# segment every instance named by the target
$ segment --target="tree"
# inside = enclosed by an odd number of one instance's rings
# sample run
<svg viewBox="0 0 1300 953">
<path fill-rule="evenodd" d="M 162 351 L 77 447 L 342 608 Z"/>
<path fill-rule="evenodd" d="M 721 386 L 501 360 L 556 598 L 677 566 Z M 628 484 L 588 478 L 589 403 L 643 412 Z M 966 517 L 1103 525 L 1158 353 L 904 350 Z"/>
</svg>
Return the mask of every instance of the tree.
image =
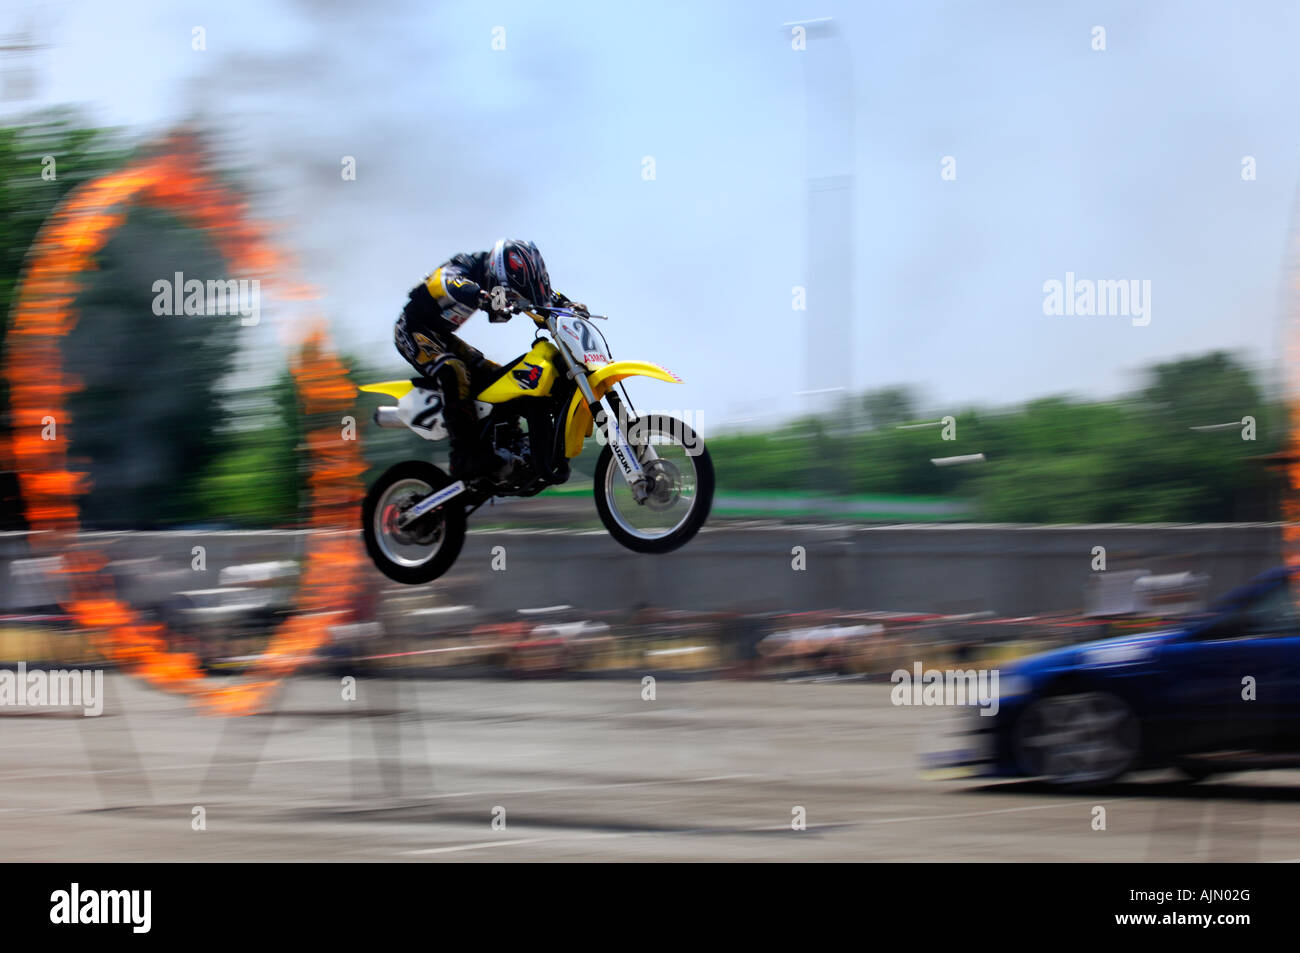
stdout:
<svg viewBox="0 0 1300 953">
<path fill-rule="evenodd" d="M 867 427 L 873 430 L 881 430 L 915 420 L 917 403 L 914 393 L 906 386 L 894 386 L 868 392 L 862 396 L 860 403 Z"/>
<path fill-rule="evenodd" d="M 41 226 L 64 197 L 79 185 L 121 164 L 128 152 L 115 131 L 82 126 L 72 110 L 58 110 L 0 128 L 0 314 L 0 347 L 4 346 L 27 255 Z M 0 527 L 15 528 L 22 527 L 21 509 L 15 475 L 7 471 L 0 475 Z M 0 440 L 8 440 L 9 430 L 7 384 L 0 382 Z"/>
<path fill-rule="evenodd" d="M 194 521 L 204 474 L 220 447 L 215 437 L 226 416 L 220 385 L 233 368 L 242 329 L 238 315 L 155 315 L 153 283 L 161 278 L 173 282 L 175 273 L 212 280 L 226 278 L 226 265 L 201 233 L 156 210 L 132 209 L 100 253 L 97 270 L 83 276 L 83 290 L 74 303 L 79 321 L 64 343 L 64 365 L 83 385 L 68 401 L 71 423 L 70 457 L 90 473 L 91 489 L 81 504 L 83 524 L 101 528 L 150 528 Z"/>
</svg>

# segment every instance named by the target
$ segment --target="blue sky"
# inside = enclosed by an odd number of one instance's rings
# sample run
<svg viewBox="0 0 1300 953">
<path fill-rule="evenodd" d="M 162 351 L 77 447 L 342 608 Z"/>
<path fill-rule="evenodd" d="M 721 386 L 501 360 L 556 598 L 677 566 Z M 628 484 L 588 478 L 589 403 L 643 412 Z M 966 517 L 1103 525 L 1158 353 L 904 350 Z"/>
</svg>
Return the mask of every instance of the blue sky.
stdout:
<svg viewBox="0 0 1300 953">
<path fill-rule="evenodd" d="M 33 59 L 42 79 L 36 103 L 81 103 L 94 119 L 151 134 L 193 116 L 215 128 L 261 194 L 261 212 L 280 225 L 348 347 L 399 370 L 389 331 L 407 289 L 441 259 L 508 234 L 538 241 L 557 287 L 614 316 L 605 328 L 616 355 L 662 361 L 688 380 L 684 387 L 648 383 L 634 393 L 642 406 L 698 409 L 712 425 L 792 410 L 803 379 L 804 315 L 791 309 L 791 288 L 806 281 L 805 177 L 825 151 L 806 141 L 806 57 L 822 55 L 817 43 L 795 52 L 784 21 L 833 16 L 852 57 L 854 213 L 852 337 L 816 345 L 852 353 L 856 390 L 906 382 L 920 389 L 935 408 L 1008 403 L 1051 393 L 1112 394 L 1135 384 L 1134 370 L 1155 360 L 1229 347 L 1271 368 L 1282 316 L 1284 263 L 1297 182 L 1299 6 L 1285 3 L 654 3 L 522 3 L 182 2 L 38 2 L 4 6 L 0 33 L 32 26 L 50 48 Z M 1124 317 L 1045 317 L 1042 284 L 1071 272 L 1082 278 L 1150 280 L 1151 324 L 1136 328 Z M 529 331 L 515 323 L 492 327 L 477 317 L 466 335 L 498 359 L 525 349 Z M 341 156 L 357 157 L 357 181 L 340 179 Z M 205 27 L 207 50 L 191 50 L 191 27 Z M 1242 181 L 1241 158 L 1255 156 L 1257 180 Z M 940 161 L 955 156 L 957 180 L 940 179 Z M 1095 25 L 1106 28 L 1106 51 L 1090 48 Z M 493 27 L 505 27 L 506 50 L 492 50 Z M 655 157 L 656 179 L 641 178 L 645 155 Z"/>
</svg>

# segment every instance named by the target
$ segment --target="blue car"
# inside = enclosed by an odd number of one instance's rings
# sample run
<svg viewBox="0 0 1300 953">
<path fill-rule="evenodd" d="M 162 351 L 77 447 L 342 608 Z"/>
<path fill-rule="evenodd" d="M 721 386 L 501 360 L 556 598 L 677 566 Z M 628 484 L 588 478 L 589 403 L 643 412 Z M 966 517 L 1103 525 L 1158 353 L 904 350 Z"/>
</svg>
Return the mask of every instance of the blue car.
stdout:
<svg viewBox="0 0 1300 953">
<path fill-rule="evenodd" d="M 1174 628 L 1071 646 L 1022 659 L 999 671 L 996 713 L 973 714 L 965 738 L 974 744 L 944 757 L 947 766 L 979 767 L 974 773 L 1008 777 L 1038 777 L 1062 787 L 1091 787 L 1113 782 L 1131 770 L 1174 767 L 1192 781 L 1227 771 L 1300 765 L 1300 622 L 1291 593 L 1291 575 L 1299 569 L 1278 568 L 1227 594 L 1204 613 Z"/>
</svg>

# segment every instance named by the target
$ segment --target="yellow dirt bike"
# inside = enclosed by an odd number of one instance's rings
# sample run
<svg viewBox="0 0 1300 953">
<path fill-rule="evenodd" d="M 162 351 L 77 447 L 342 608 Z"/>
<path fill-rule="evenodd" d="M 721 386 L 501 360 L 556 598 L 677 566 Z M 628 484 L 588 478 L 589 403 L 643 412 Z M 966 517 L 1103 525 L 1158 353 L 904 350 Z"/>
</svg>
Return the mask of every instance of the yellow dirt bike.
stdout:
<svg viewBox="0 0 1300 953">
<path fill-rule="evenodd" d="M 486 442 L 503 462 L 497 473 L 464 483 L 428 461 L 410 460 L 391 467 L 371 487 L 363 504 L 363 528 L 367 551 L 380 571 L 397 582 L 417 585 L 439 577 L 452 566 L 462 547 L 468 516 L 489 499 L 501 496 L 530 496 L 570 478 L 569 460 L 579 454 L 592 432 L 603 445 L 594 473 L 595 504 L 603 525 L 620 544 L 640 553 L 664 553 L 680 547 L 693 537 L 708 517 L 714 492 L 714 471 L 708 451 L 693 430 L 678 418 L 660 415 L 636 416 L 622 381 L 634 375 L 681 383 L 675 374 L 651 362 L 611 360 L 607 343 L 585 310 L 515 303 L 509 310 L 530 316 L 538 329 L 531 350 L 505 366 L 477 395 L 478 442 Z M 374 421 L 381 427 L 406 428 L 431 441 L 446 438 L 442 392 L 432 376 L 364 385 L 361 390 L 394 397 L 398 404 L 378 407 Z"/>
</svg>

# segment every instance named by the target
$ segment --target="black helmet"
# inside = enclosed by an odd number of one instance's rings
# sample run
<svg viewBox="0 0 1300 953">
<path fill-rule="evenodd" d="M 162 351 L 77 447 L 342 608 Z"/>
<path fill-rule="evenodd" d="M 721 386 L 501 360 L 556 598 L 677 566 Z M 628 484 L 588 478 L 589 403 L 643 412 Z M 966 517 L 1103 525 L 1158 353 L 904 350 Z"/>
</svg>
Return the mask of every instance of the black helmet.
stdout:
<svg viewBox="0 0 1300 953">
<path fill-rule="evenodd" d="M 534 305 L 543 306 L 551 303 L 552 293 L 549 278 L 544 261 L 534 242 L 500 239 L 494 245 L 489 255 L 488 270 L 496 285 L 515 292 Z"/>
</svg>

